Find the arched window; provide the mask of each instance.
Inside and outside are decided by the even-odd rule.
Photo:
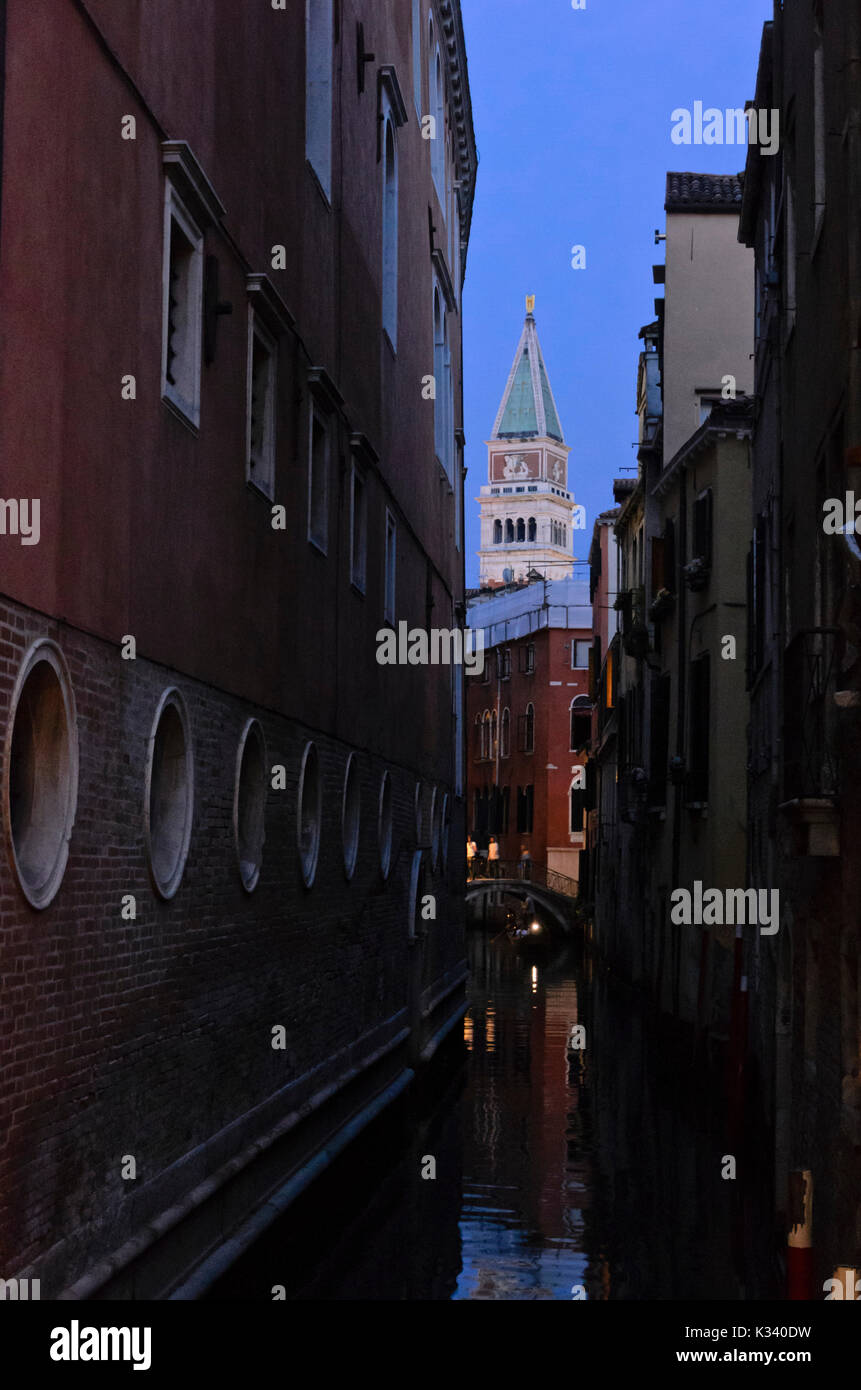
[[[434,373],[435,388],[434,411],[435,454],[450,483],[454,483],[454,413],[452,379],[451,354],[448,340],[449,332],[448,318],[439,284],[434,279],[433,294]]]
[[[385,121],[383,145],[383,279],[382,312],[383,326],[393,347],[396,347],[397,333],[398,229],[398,185],[396,141],[393,122],[387,114]]]
[[[491,715],[490,732],[490,740],[489,757],[495,758],[496,754],[498,728],[497,723],[497,715],[495,710]]]
[[[502,713],[501,724],[500,747],[500,757],[506,758],[510,756],[510,710],[506,707]]]
[[[524,542],[526,537],[524,518],[518,518],[516,525],[516,538],[518,542]]]
[[[534,727],[535,717],[533,704],[529,703],[524,717],[523,728],[523,751],[529,753],[534,752]]]
[[[512,520],[508,519],[505,523],[505,539],[506,543],[513,543],[514,539],[514,526]]]
[[[571,703],[570,710],[570,751],[576,751],[586,746],[591,736],[591,728],[592,718],[591,703],[588,697],[582,695],[574,698]]]
[[[445,178],[445,120],[443,96],[443,77],[441,57],[435,38],[432,16],[429,20],[429,35],[428,58],[429,69],[428,82],[428,98],[434,123],[433,138],[431,142],[431,170],[443,210],[444,216],[446,211],[444,198]]]
[[[532,517],[528,519],[527,536],[528,541],[534,543],[536,540],[536,519]]]
[[[491,725],[490,722],[490,714],[489,710],[484,713],[482,724],[482,759],[489,759],[491,755],[490,740]]]
[[[493,530],[493,544],[501,544],[503,535],[502,528],[502,521],[498,519],[494,521]]]
[[[323,0],[306,8],[306,81],[305,114],[306,155],[327,197],[331,196],[334,26],[333,0]]]
[[[439,287],[434,283],[433,300],[434,349],[434,376],[436,393],[434,406],[435,452],[438,459],[443,466],[445,462],[445,403],[444,390],[445,368],[445,317]]]

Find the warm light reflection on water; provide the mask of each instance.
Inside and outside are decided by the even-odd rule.
[[[721,1181],[720,1158],[726,1143],[721,1097],[713,1082],[693,1071],[691,1057],[665,1045],[638,999],[574,947],[545,943],[539,956],[502,936],[472,931],[467,941],[471,971],[461,1053],[456,1049],[354,1144],[222,1282],[216,1298],[270,1298],[273,1284],[284,1284],[289,1299],[488,1300],[728,1299],[774,1297],[774,1289],[750,1271],[751,1255],[760,1273],[770,1263],[770,1231],[741,1184]],[[435,1157],[436,1179],[424,1180],[426,1156]],[[741,1233],[741,1218],[754,1214],[751,1229]]]

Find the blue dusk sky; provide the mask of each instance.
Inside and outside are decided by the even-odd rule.
[[[573,10],[570,0],[462,0],[479,168],[463,300],[466,456],[466,574],[468,587],[478,583],[478,488],[487,481],[488,440],[523,324],[526,294],[536,294],[535,319],[566,442],[570,446],[569,487],[586,509],[587,530],[573,533],[575,558],[586,561],[594,518],[612,503],[612,479],[636,465],[635,387],[640,327],[654,319],[654,299],[664,291],[653,284],[651,266],[664,261],[664,245],[655,246],[654,231],[665,227],[665,181],[668,170],[735,173],[744,168],[744,146],[674,145],[671,114],[675,108],[744,106],[754,95],[762,26],[771,16],[771,0],[726,0],[712,5],[693,0],[586,0],[586,10]],[[586,270],[571,269],[571,247],[586,247]]]

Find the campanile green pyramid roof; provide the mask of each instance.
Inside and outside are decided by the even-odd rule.
[[[534,316],[528,312],[491,437],[500,439],[511,438],[550,437],[564,443],[564,437],[549,382],[537,333]]]

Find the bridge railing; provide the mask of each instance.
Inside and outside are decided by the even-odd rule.
[[[474,873],[469,873],[470,880],[486,882],[500,879],[528,881],[546,889],[568,897],[577,898],[579,891],[578,881],[544,865],[531,860],[487,860],[485,856],[479,856],[479,862]]]

